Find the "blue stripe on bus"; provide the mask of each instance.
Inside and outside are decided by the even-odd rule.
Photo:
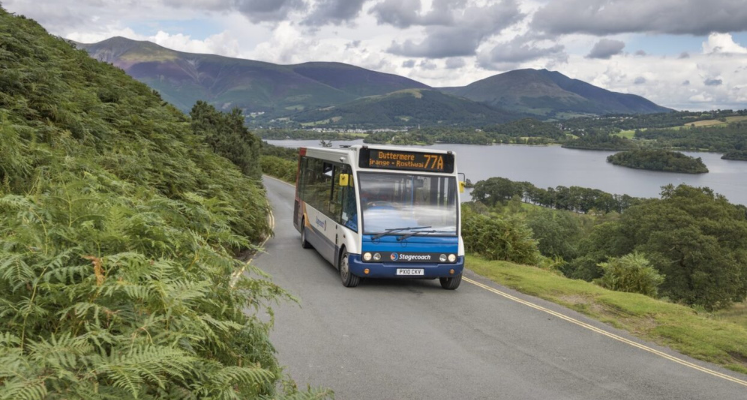
[[[445,237],[433,236],[412,236],[401,241],[396,240],[402,235],[388,235],[372,240],[372,235],[364,235],[362,239],[362,252],[396,252],[419,253],[435,253],[458,254],[458,237],[454,236]]]

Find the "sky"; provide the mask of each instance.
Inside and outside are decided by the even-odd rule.
[[[6,10],[34,19],[53,34],[87,44],[116,36],[149,41],[180,51],[215,54],[285,64],[319,61],[343,62],[377,71],[402,75],[434,87],[461,86],[506,71],[523,68],[550,69],[612,91],[641,95],[660,105],[680,110],[747,109],[747,4],[742,0],[311,0],[0,0]]]

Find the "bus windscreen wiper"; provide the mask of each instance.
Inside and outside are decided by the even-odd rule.
[[[402,235],[397,238],[397,241],[402,241],[412,236],[421,235],[419,234],[428,233],[433,233],[442,232],[444,231],[434,230],[428,230],[426,231],[420,231],[407,233]]]
[[[395,228],[385,229],[385,232],[377,234],[373,236],[372,235],[372,240],[375,240],[380,238],[391,233],[405,230],[426,229],[431,228],[431,226],[423,226],[419,227],[413,227]]]

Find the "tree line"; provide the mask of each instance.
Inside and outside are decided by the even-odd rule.
[[[539,188],[528,182],[515,182],[499,176],[476,182],[472,194],[473,199],[489,206],[493,206],[517,198],[525,202],[545,207],[561,210],[566,210],[581,213],[600,212],[604,213],[613,212],[621,212],[642,200],[626,195],[611,194],[600,190],[575,186],[558,186],[554,188],[550,187],[546,189]]]

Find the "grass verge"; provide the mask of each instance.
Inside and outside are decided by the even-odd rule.
[[[611,291],[585,281],[565,278],[557,273],[530,266],[520,265],[502,261],[489,261],[468,254],[466,262],[471,270],[504,286],[562,305],[620,329],[624,329],[639,337],[668,347],[694,358],[718,364],[735,371],[747,374],[747,327],[729,321],[711,313],[700,313],[689,307],[670,303],[638,294]]]

